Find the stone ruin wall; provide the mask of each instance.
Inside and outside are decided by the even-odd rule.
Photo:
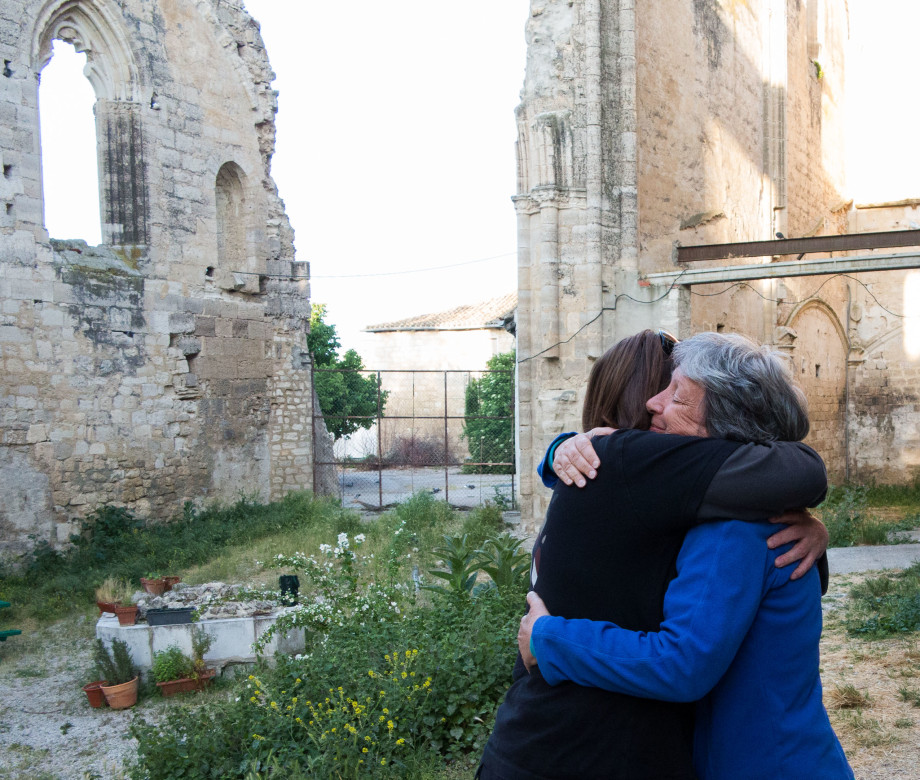
[[[901,321],[882,311],[903,312],[904,271],[862,275],[859,282],[825,276],[693,287],[691,294],[642,285],[641,275],[672,270],[677,246],[768,239],[779,231],[790,237],[906,228],[907,214],[876,214],[874,228],[846,196],[843,156],[844,51],[847,35],[846,5],[840,0],[755,0],[743,3],[715,0],[613,2],[609,0],[533,0],[527,25],[528,59],[521,105],[517,109],[519,280],[518,337],[522,521],[533,528],[541,522],[549,497],[532,473],[547,444],[560,431],[578,429],[586,379],[593,360],[618,339],[645,327],[666,327],[683,336],[703,330],[737,331],[786,351],[809,398],[813,425],[809,440],[826,458],[833,481],[874,478],[897,481],[915,478],[919,435],[916,401],[917,362],[905,356]]]
[[[312,395],[306,339],[309,317],[307,266],[294,262],[293,233],[270,175],[277,97],[258,25],[236,0],[8,0],[0,6],[0,149],[3,175],[0,181],[0,489],[0,550],[17,553],[36,540],[65,541],[80,518],[103,504],[119,504],[155,521],[172,517],[187,500],[234,500],[244,493],[275,500],[290,490],[312,488]],[[95,90],[103,241],[97,249],[76,241],[52,241],[44,228],[38,112],[39,73],[50,58],[52,39],[61,39],[88,53],[87,74]]]

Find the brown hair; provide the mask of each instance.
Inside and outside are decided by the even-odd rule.
[[[623,339],[609,349],[595,362],[589,376],[582,417],[583,431],[597,427],[630,428],[645,430],[649,429],[651,417],[646,408],[646,402],[669,385],[671,374],[671,360],[664,352],[659,335],[650,329]]]

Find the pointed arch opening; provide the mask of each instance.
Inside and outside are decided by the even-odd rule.
[[[56,39],[53,46],[53,57],[41,73],[39,96],[45,227],[51,237],[62,239],[81,239],[94,246],[102,242],[100,211],[99,178],[95,113],[96,94],[84,74],[87,60],[85,53],[78,53],[72,45]]]
[[[58,49],[55,42],[67,43],[76,54],[85,57],[82,71],[92,88],[95,98],[95,141],[98,195],[94,201],[101,215],[101,241],[107,244],[141,246],[147,244],[147,195],[142,124],[141,83],[126,32],[110,7],[88,0],[65,0],[65,2],[49,2],[39,15],[35,28],[32,56],[38,72],[44,70]],[[40,117],[43,136],[62,131],[47,113]],[[51,174],[51,163],[42,159],[46,178]]]

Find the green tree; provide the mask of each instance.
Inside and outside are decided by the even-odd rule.
[[[371,428],[378,414],[378,399],[380,405],[379,414],[383,412],[387,391],[379,390],[377,376],[373,374],[365,375],[361,373],[364,369],[362,358],[352,349],[347,350],[340,359],[338,352],[341,346],[334,325],[325,322],[326,308],[325,304],[311,304],[311,328],[308,337],[308,346],[315,363],[314,384],[328,430],[336,440],[357,430]]]
[[[463,435],[468,441],[471,462],[462,467],[465,473],[513,473],[514,469],[514,383],[515,351],[494,355],[487,363],[488,372],[479,379],[472,379],[466,389],[465,404],[465,419]],[[502,465],[478,465],[474,464],[506,464]]]

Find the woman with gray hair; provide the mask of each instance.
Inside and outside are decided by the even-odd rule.
[[[821,588],[814,568],[797,580],[777,566],[776,551],[767,549],[769,527],[756,523],[726,521],[697,526],[687,533],[677,561],[677,576],[666,589],[662,621],[657,631],[630,631],[609,622],[552,617],[534,591],[527,596],[531,611],[522,619],[518,641],[525,666],[538,670],[548,685],[572,684],[669,702],[696,702],[693,763],[700,780],[761,780],[805,777],[832,780],[854,777],[822,704],[818,647],[821,631]],[[740,337],[705,332],[674,347],[674,369],[670,385],[647,402],[653,432],[765,442],[803,437],[809,431],[805,403],[782,356]],[[557,452],[570,463],[574,444]],[[587,458],[596,468],[601,464],[587,452]]]
[[[710,437],[761,443],[771,441],[801,441],[809,431],[807,404],[803,393],[792,381],[787,359],[769,347],[760,347],[741,335],[704,332],[676,345],[672,355],[675,368],[685,377],[700,386],[704,392],[701,412],[707,433]]]

